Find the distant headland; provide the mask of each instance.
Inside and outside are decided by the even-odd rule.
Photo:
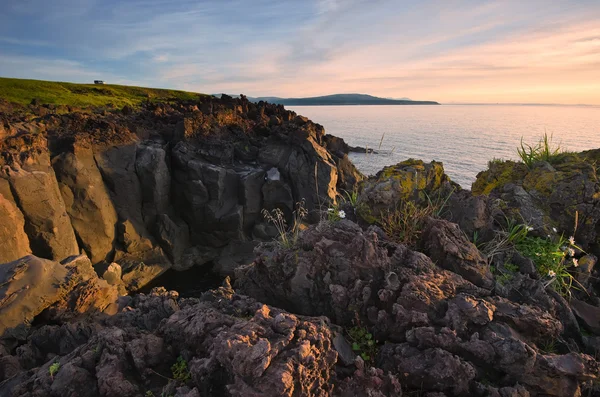
[[[393,99],[376,97],[371,95],[363,94],[335,94],[323,96],[300,98],[261,97],[248,97],[249,100],[253,102],[265,101],[266,102],[288,106],[320,106],[343,105],[441,105],[437,102],[433,101],[417,101],[406,99]],[[220,94],[214,96],[220,97]]]

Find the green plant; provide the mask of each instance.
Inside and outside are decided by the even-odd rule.
[[[404,201],[399,204],[394,211],[388,210],[381,213],[378,221],[384,231],[390,239],[398,243],[406,244],[413,247],[417,242],[420,236],[425,220],[434,213],[434,209],[430,206],[420,207],[412,201]]]
[[[59,371],[60,367],[60,363],[59,362],[55,362],[49,366],[49,375],[53,378],[55,374]]]
[[[345,191],[344,192],[344,196],[345,201],[351,204],[353,208],[356,208],[357,207],[358,199],[358,192],[356,189],[351,192]]]
[[[576,253],[573,248],[578,248],[572,237],[568,240],[561,236],[557,239],[533,237],[528,236],[521,241],[515,244],[516,249],[523,255],[531,259],[534,263],[539,274],[547,279],[545,286],[550,286],[562,296],[569,297],[571,293],[570,291],[576,281],[571,273],[572,269],[578,266],[578,260],[572,256]]]
[[[555,354],[557,353],[556,340],[552,339],[547,339],[549,340],[542,341],[539,345],[540,350],[545,353],[548,354]]]
[[[523,138],[521,138],[520,146],[517,150],[517,152],[522,161],[530,168],[537,162],[542,161],[553,162],[562,151],[560,145],[552,146],[552,136],[549,137],[545,132],[541,139],[535,145],[530,145],[523,142]]]
[[[433,216],[437,217],[441,216],[443,212],[446,207],[448,201],[453,194],[456,188],[454,188],[445,196],[439,193],[434,196],[433,198],[425,192],[424,192],[428,202],[428,207],[430,207],[432,211]]]
[[[478,247],[481,251],[488,259],[492,259],[496,255],[511,249],[517,243],[523,240],[527,235],[529,231],[533,230],[533,228],[524,224],[520,224],[515,221],[505,217],[506,227],[504,230],[497,232],[492,240],[481,244]]]
[[[186,360],[181,356],[179,356],[176,361],[176,363],[171,366],[172,376],[173,374],[173,379],[183,383],[191,379],[191,375],[188,369],[188,365]]]
[[[503,264],[499,269],[491,265],[490,269],[495,276],[496,280],[500,285],[504,285],[513,278],[515,274],[519,271],[519,266],[508,262]]]
[[[151,391],[146,391],[145,396],[146,397],[155,397],[154,393]]]
[[[492,159],[488,161],[488,168],[489,168],[494,164],[500,164],[506,162],[506,160],[502,158],[498,158],[494,157]]]
[[[288,229],[284,214],[282,210],[278,208],[276,208],[270,212],[264,208],[262,211],[264,218],[275,226],[278,232],[280,241],[283,246],[287,248],[293,247],[297,242],[300,231],[302,220],[308,215],[308,211],[304,208],[305,202],[302,200],[296,203],[296,208],[293,212],[292,216],[293,222],[289,230]]]
[[[355,326],[346,330],[352,345],[352,350],[358,354],[366,363],[372,363],[376,357],[378,348],[373,336],[366,327],[359,326]]]

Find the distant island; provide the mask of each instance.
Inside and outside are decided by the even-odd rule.
[[[343,105],[439,105],[439,103],[434,101],[415,101],[407,99],[392,99],[376,97],[371,95],[363,94],[334,94],[332,95],[314,97],[298,98],[262,97],[248,97],[248,100],[255,102],[265,101],[266,102],[288,106],[320,106]],[[214,96],[220,97],[220,94]]]

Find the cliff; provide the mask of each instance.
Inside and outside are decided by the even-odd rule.
[[[276,232],[263,219],[260,211],[280,208],[289,223],[296,204],[303,200],[313,219],[318,206],[333,202],[342,190],[352,191],[362,177],[345,155],[338,157],[324,147],[322,127],[279,106],[262,103],[257,105],[242,99],[201,97],[197,102],[147,103],[138,108],[87,110],[58,114],[53,106],[33,106],[25,110],[4,113],[0,125],[0,210],[5,218],[0,233],[4,248],[0,254],[0,262],[8,262],[30,253],[42,258],[58,260],[85,252],[101,273],[113,261],[122,266],[125,288],[135,291],[170,267],[182,270],[216,260],[225,248],[230,255],[239,248],[251,256],[253,247],[239,242],[274,238]]]
[[[48,105],[17,109],[2,114],[2,174],[0,192],[2,257],[0,268],[0,395],[13,396],[301,396],[577,396],[598,394],[600,337],[600,279],[596,263],[600,248],[600,187],[597,151],[565,154],[530,163],[493,161],[479,174],[472,191],[462,189],[445,174],[442,163],[410,159],[384,169],[369,178],[362,177],[344,155],[345,143],[325,134],[322,127],[278,106],[238,99],[202,97],[190,102],[145,103],[138,108],[85,110],[59,115]],[[227,278],[207,291],[184,297],[159,286],[143,293],[135,291],[170,267],[191,278],[185,269],[211,264]],[[262,209],[276,220],[285,218],[289,231],[279,233]],[[304,222],[296,202],[302,200],[309,213]]]

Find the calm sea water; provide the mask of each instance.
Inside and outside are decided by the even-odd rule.
[[[367,175],[374,174],[385,166],[397,163],[408,158],[417,158],[428,162],[432,160],[442,161],[448,175],[464,188],[470,188],[478,172],[487,168],[487,161],[493,158],[518,159],[516,150],[522,138],[527,143],[536,143],[545,132],[553,136],[553,142],[568,150],[578,151],[600,147],[600,107],[574,106],[465,105],[442,105],[438,106],[297,106],[288,108],[324,126],[327,133],[341,137],[350,145],[377,149],[384,134],[381,149],[394,150],[390,155],[350,154],[351,158],[360,171]]]

